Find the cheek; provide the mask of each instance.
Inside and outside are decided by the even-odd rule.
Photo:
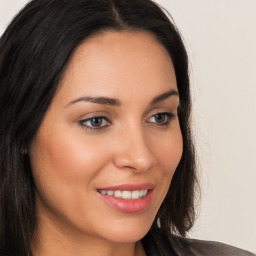
[[[84,206],[89,205],[92,193],[93,181],[109,158],[105,150],[97,144],[93,143],[92,139],[85,139],[83,135],[77,135],[78,133],[59,128],[59,132],[51,130],[51,132],[39,131],[32,144],[30,150],[31,165],[35,183],[37,190],[37,203],[41,211],[49,213],[49,209],[55,212],[59,216],[65,216],[66,219],[72,219],[78,223],[77,217],[85,216],[85,211]]]
[[[79,135],[75,132],[70,132],[64,129],[57,129],[61,132],[44,132],[39,131],[31,146],[30,151],[31,165],[37,193],[37,203],[39,211],[44,214],[41,215],[46,216],[53,213],[58,216],[67,220],[72,220],[72,224],[79,223],[84,223],[87,218],[85,218],[88,206],[91,205],[91,198],[94,193],[93,181],[107,161],[108,157],[105,149],[103,155],[103,148],[92,142],[90,138],[85,141],[84,136]]]
[[[179,163],[182,155],[183,149],[183,142],[181,133],[179,127],[162,136],[157,136],[157,140],[155,140],[156,136],[154,136],[152,147],[153,152],[158,161],[158,168],[152,171],[152,176],[154,175],[157,181],[156,189],[155,194],[155,202],[152,213],[156,213],[159,209],[159,208],[163,201],[169,189],[172,178]]]
[[[84,138],[63,131],[63,132],[50,133],[55,134],[54,136],[44,133],[39,133],[32,147],[32,164],[34,165],[32,169],[40,175],[41,172],[51,175],[51,181],[54,177],[61,181],[65,181],[70,184],[73,181],[85,181],[97,174],[97,170],[104,164],[104,154],[101,154],[102,149],[89,141],[84,141]],[[105,158],[107,158],[106,151],[105,153]],[[101,162],[97,161],[100,157]]]
[[[162,175],[167,176],[170,180],[174,174],[175,170],[179,163],[182,155],[183,149],[183,142],[181,133],[179,129],[178,130],[166,137],[161,139],[161,137],[157,147],[156,145],[154,148],[155,154],[157,157],[162,170]]]

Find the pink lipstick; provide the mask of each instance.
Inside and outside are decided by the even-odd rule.
[[[153,189],[154,191],[154,185],[150,183],[146,183],[142,184],[124,184],[116,186],[104,187],[105,188],[96,189],[102,199],[110,206],[118,210],[125,212],[138,212],[146,209],[149,205],[152,199]]]

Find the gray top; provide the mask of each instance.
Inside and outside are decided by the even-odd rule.
[[[181,256],[185,255],[194,256],[201,256],[205,255],[210,256],[216,256],[220,255],[226,256],[224,255],[231,256],[255,256],[255,254],[253,254],[247,251],[228,245],[222,243],[209,241],[205,241],[193,239],[175,238],[175,242],[171,243],[177,255]],[[185,254],[184,251],[188,251]]]
[[[164,236],[161,231],[155,232],[155,229],[154,232],[150,232],[142,239],[142,243],[147,256],[256,256],[256,254],[251,253],[247,251],[228,245],[222,243],[209,241],[205,241],[193,239],[183,238],[178,236],[172,235],[169,239]],[[156,239],[156,237],[160,237],[160,239]],[[157,242],[160,240],[162,242]]]

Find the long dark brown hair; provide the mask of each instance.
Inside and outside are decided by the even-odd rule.
[[[183,140],[183,155],[172,180],[168,193],[156,217],[160,220],[162,230],[166,236],[176,232],[185,237],[187,231],[192,227],[195,216],[194,206],[196,181],[195,157],[190,125],[191,100],[190,95],[187,54],[180,35],[174,23],[170,21],[164,11],[152,1],[148,0],[34,0],[27,4],[23,10],[14,18],[0,39],[0,253],[7,255],[18,255],[25,256],[31,253],[30,246],[32,236],[36,226],[35,195],[35,189],[28,155],[23,153],[30,145],[41,123],[47,109],[53,98],[62,75],[73,52],[83,41],[96,34],[107,30],[124,31],[146,31],[155,36],[168,52],[174,65],[180,99],[178,113]]]

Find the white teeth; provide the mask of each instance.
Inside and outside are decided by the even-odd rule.
[[[122,194],[122,199],[131,199],[132,197],[132,192],[130,191],[123,191]]]
[[[115,191],[114,194],[114,196],[120,198],[122,197],[122,192],[118,190],[119,191]]]
[[[131,194],[132,198],[133,199],[138,199],[139,198],[139,194],[140,194],[139,190],[135,190],[137,191],[132,191],[132,196]]]
[[[107,190],[107,195],[112,196],[114,195],[114,191],[110,190]]]
[[[101,193],[106,195],[107,193],[107,191],[105,190],[101,190]]]
[[[109,190],[97,190],[102,194],[112,196],[119,198],[126,199],[138,199],[146,196],[146,195],[148,191],[147,189],[143,190],[128,191],[124,191],[116,190],[117,191]]]

